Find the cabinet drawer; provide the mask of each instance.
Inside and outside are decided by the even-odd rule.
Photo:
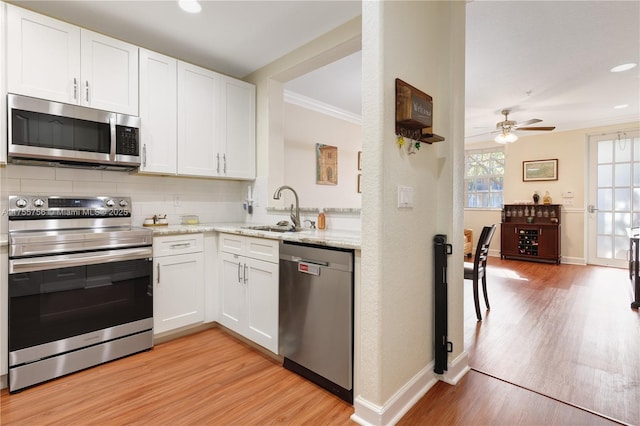
[[[154,257],[159,257],[180,254],[203,252],[203,235],[200,233],[195,233],[193,234],[184,234],[172,236],[155,237],[153,241],[153,253]]]
[[[220,251],[244,256],[273,263],[279,263],[279,244],[278,240],[245,236],[233,234],[228,234],[222,233],[219,237],[219,249]]]
[[[279,241],[277,240],[250,237],[246,237],[245,254],[248,257],[273,263],[279,263]]]

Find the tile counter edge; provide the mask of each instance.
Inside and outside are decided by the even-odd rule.
[[[344,230],[307,230],[294,233],[290,232],[282,233],[242,228],[249,225],[244,223],[213,223],[211,224],[187,225],[170,225],[166,227],[159,227],[153,228],[154,236],[160,236],[182,234],[212,232],[219,232],[236,234],[271,239],[296,242],[341,248],[360,250],[361,246],[361,235],[360,231]]]

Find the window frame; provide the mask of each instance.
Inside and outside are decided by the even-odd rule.
[[[506,157],[504,147],[499,146],[497,147],[475,149],[468,149],[464,151],[465,158],[464,167],[464,209],[501,209],[504,202],[504,186],[505,164]],[[479,155],[489,156],[490,165],[487,173],[481,173],[469,174],[472,168],[471,162],[480,163],[476,160],[470,157]],[[487,189],[481,190],[477,189],[484,186]],[[497,184],[501,189],[496,189]],[[495,154],[500,154],[496,158]]]

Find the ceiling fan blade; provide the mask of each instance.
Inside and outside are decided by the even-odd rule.
[[[532,131],[550,131],[555,129],[555,126],[550,126],[544,127],[540,126],[542,127],[518,127],[517,130]]]
[[[501,132],[501,130],[492,130],[494,131],[490,131],[481,133],[468,136],[465,137],[473,137],[485,135],[497,133]]]
[[[541,122],[543,120],[539,119],[534,119],[536,118],[528,120],[527,121],[519,122],[516,125],[516,127],[524,126]]]

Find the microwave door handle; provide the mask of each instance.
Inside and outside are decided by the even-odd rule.
[[[116,143],[117,145],[116,136],[116,125],[115,116],[113,115],[109,118],[110,130],[110,152],[109,156],[111,161],[115,161],[116,157]]]

